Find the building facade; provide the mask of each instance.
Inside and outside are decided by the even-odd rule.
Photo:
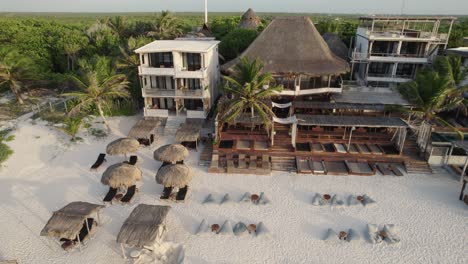
[[[161,40],[155,41],[136,50],[140,57],[139,75],[141,80],[142,92],[145,102],[144,117],[167,117],[170,115],[185,115],[189,118],[206,118],[216,96],[220,77],[219,70],[218,46],[219,42],[211,39],[178,39],[174,40]]]
[[[418,69],[425,65],[430,64],[437,55],[440,48],[446,49],[452,27],[455,17],[398,17],[378,16],[360,17],[361,23],[357,30],[352,52],[350,52],[352,79],[358,80],[362,84],[374,87],[391,87],[395,86],[399,83],[407,82],[413,79]]]

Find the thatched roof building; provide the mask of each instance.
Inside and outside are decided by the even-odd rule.
[[[256,14],[253,9],[249,8],[242,16],[239,26],[239,28],[247,29],[252,30],[257,30],[257,29],[261,24],[262,23],[261,20]]]
[[[302,74],[311,76],[338,75],[348,71],[348,63],[334,54],[333,53],[315,27],[312,21],[307,17],[280,17],[273,20],[245,51],[236,59],[222,66],[224,72],[230,72],[238,62],[240,58],[246,57],[250,59],[260,59],[265,64],[264,71],[279,75],[284,74]]]
[[[171,207],[169,206],[161,206],[155,205],[139,204],[132,212],[123,224],[117,237],[117,242],[121,244],[129,245],[129,246],[142,248],[146,246],[151,246],[159,239],[161,239],[165,229],[164,224],[167,215]]]
[[[189,154],[187,148],[180,144],[169,144],[171,145],[166,145],[161,147],[154,151],[154,159],[158,161],[173,163],[177,162],[178,161],[183,161]]]
[[[135,166],[125,163],[118,163],[120,164],[115,164],[107,168],[103,174],[100,182],[113,188],[118,188],[123,187],[127,188],[135,184],[135,182],[141,180],[142,176],[142,171]]]
[[[157,183],[165,186],[166,187],[177,187],[182,188],[188,185],[192,178],[192,173],[191,169],[187,166],[183,164],[172,164],[165,166],[161,167],[158,171],[155,178]]]
[[[77,237],[87,218],[97,212],[105,206],[101,205],[93,204],[85,202],[72,202],[54,213],[40,233],[42,237],[43,236],[62,238],[73,240]]]
[[[140,139],[150,139],[152,134],[154,137],[156,134],[156,130],[161,123],[162,122],[158,119],[144,119],[139,121],[133,126],[128,135],[129,138]]]
[[[133,153],[137,151],[139,149],[140,145],[140,144],[136,139],[132,138],[122,138],[114,141],[108,144],[106,150],[107,154],[112,155],[125,155],[129,153]]]
[[[329,47],[332,52],[337,56],[344,60],[347,60],[348,56],[348,48],[346,45],[337,34],[331,33],[324,33],[323,38]]]

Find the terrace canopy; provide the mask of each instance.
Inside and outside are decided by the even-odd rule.
[[[202,124],[194,122],[190,123],[186,123],[182,124],[180,128],[177,130],[176,134],[175,139],[177,143],[188,142],[194,142],[196,146],[197,149],[198,145],[198,141],[200,137],[202,128]]]
[[[145,204],[139,204],[131,213],[129,217],[125,221],[117,237],[117,242],[120,243],[123,255],[125,258],[124,245],[141,248],[146,247],[151,247],[156,242],[162,239],[165,229],[165,220],[168,213],[171,208],[170,206],[149,205]]]
[[[105,206],[83,202],[72,202],[59,210],[54,212],[52,216],[42,230],[40,234],[42,236],[52,237],[57,238],[63,238],[71,240],[78,238],[79,243],[79,236],[80,231],[85,223],[87,224],[88,234],[90,230],[88,224],[87,218],[96,213],[99,220],[99,210]]]
[[[125,163],[118,163],[120,164],[115,164],[107,168],[103,174],[100,182],[113,188],[118,188],[123,187],[127,188],[135,184],[135,182],[141,180],[142,176],[142,171],[135,166]]]

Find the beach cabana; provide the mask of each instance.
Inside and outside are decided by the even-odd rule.
[[[161,206],[155,205],[139,204],[131,213],[129,217],[125,221],[117,237],[117,241],[121,246],[123,257],[126,258],[125,250],[125,246],[141,248],[150,247],[150,248],[156,243],[161,242],[161,241],[166,230],[166,217],[171,207],[169,206]]]
[[[107,154],[112,155],[125,155],[125,156],[130,153],[134,153],[139,149],[140,145],[140,144],[137,139],[131,138],[122,138],[114,141],[108,144],[106,150]]]
[[[180,144],[169,144],[171,145],[166,145],[159,148],[154,152],[154,160],[170,163],[174,163],[182,161],[189,155],[189,150],[188,152],[187,148]]]
[[[129,138],[133,138],[137,140],[141,144],[147,145],[148,146],[152,144],[156,139],[156,131],[159,126],[161,122],[160,120],[156,119],[144,119],[139,121],[133,126],[128,135]]]
[[[198,149],[198,142],[200,138],[202,128],[202,124],[196,123],[185,123],[181,125],[181,127],[177,130],[176,134],[175,139],[177,143],[193,143],[195,144],[195,148]]]
[[[72,242],[78,242],[81,251],[81,244],[83,240],[89,237],[94,228],[100,221],[99,211],[105,206],[83,202],[72,202],[59,210],[54,212],[52,216],[42,230],[40,235],[52,238],[56,238],[65,243]],[[92,217],[96,215],[97,221]]]

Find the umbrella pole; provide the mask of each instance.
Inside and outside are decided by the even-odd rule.
[[[120,243],[122,254],[124,259],[127,259],[125,254],[124,247],[123,243]]]

